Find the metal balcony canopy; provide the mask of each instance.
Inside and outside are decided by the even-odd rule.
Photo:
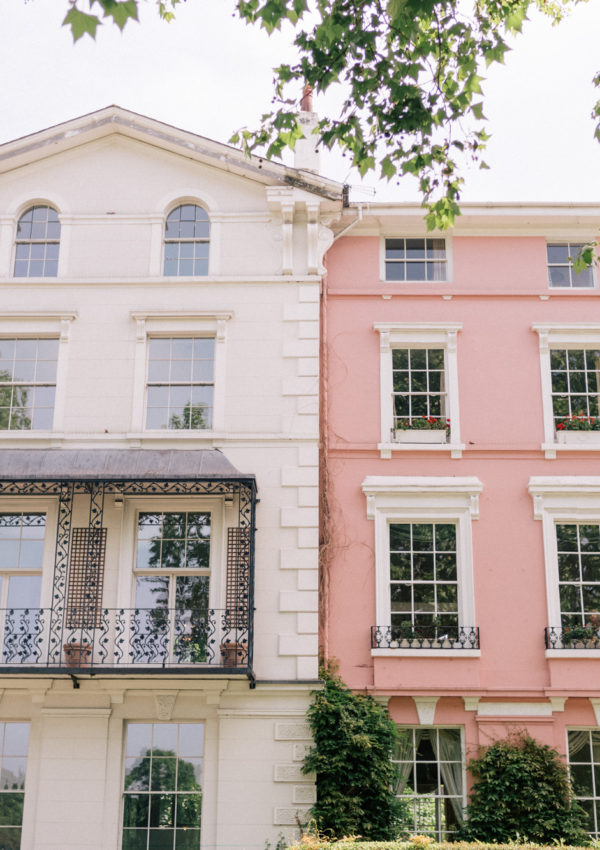
[[[256,476],[240,473],[219,449],[180,450],[126,449],[103,450],[47,449],[0,450],[0,481],[169,481],[226,480],[253,483]]]

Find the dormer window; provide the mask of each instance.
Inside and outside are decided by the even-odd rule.
[[[61,227],[57,211],[49,206],[38,205],[30,207],[20,218],[17,226],[14,277],[56,277],[58,272],[58,262]]]
[[[208,276],[208,270],[210,227],[210,222],[208,214],[202,207],[194,204],[184,204],[177,207],[167,216],[165,230],[164,275],[169,276]]]

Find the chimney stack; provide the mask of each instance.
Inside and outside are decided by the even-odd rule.
[[[294,168],[317,174],[320,172],[320,157],[318,149],[318,134],[312,134],[318,123],[318,115],[313,110],[313,88],[307,83],[303,90],[298,120],[305,136],[296,142],[294,150]]]

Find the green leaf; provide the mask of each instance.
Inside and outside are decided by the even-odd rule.
[[[63,26],[70,26],[74,42],[87,33],[95,40],[97,27],[99,26],[100,22],[96,16],[83,13],[75,7],[72,7],[66,15],[63,21]]]

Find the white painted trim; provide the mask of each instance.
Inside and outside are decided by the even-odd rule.
[[[419,720],[419,724],[423,726],[433,726],[434,724],[435,710],[439,697],[419,697],[413,696],[413,700],[416,708]]]
[[[591,704],[595,714],[596,720],[596,724],[600,727],[600,699],[596,698],[589,698]]]
[[[477,711],[478,716],[502,716],[506,717],[523,716],[534,717],[538,716],[551,717],[553,712],[553,708],[550,702],[541,703],[531,702],[480,702]]]
[[[378,657],[397,658],[404,657],[425,658],[429,657],[439,659],[440,657],[459,658],[477,658],[481,657],[481,651],[472,649],[466,650],[436,649],[414,649],[400,648],[396,649],[392,648],[383,648],[381,649],[371,649],[371,657]]]
[[[544,441],[542,449],[548,459],[555,459],[557,448],[561,451],[600,451],[600,432],[597,432],[597,443],[580,444],[559,442],[555,433],[553,412],[550,353],[553,348],[578,349],[593,347],[600,347],[600,323],[567,323],[563,324],[545,323],[534,323],[530,328],[539,335],[540,372],[544,429]]]
[[[471,521],[479,517],[478,497],[484,486],[476,477],[423,477],[369,476],[361,483],[366,499],[367,518],[374,520],[375,565],[376,571],[376,624],[385,625],[391,622],[389,586],[389,524],[396,521],[423,522],[455,522],[457,529],[457,556],[459,620],[463,626],[476,626],[474,596]],[[446,650],[432,651],[436,657],[443,657],[447,654]],[[417,650],[414,655],[422,657],[428,650]],[[394,650],[392,655],[396,656],[410,650]],[[460,650],[460,656],[464,657],[467,651]]]
[[[380,334],[380,406],[381,440],[379,446],[382,457],[390,457],[393,450],[450,450],[453,458],[461,455],[462,451],[460,429],[457,350],[457,334],[462,328],[462,323],[432,323],[374,322],[373,329]],[[393,406],[392,401],[393,379],[392,352],[394,348],[428,348],[435,347],[444,348],[445,356],[446,398],[446,411],[445,418],[450,419],[450,428],[449,443],[444,445],[426,444],[411,445],[393,443],[390,438],[393,427]]]
[[[58,337],[57,367],[56,376],[54,412],[52,431],[38,431],[34,429],[26,433],[33,435],[30,439],[46,436],[51,439],[54,435],[63,432],[66,401],[69,342],[71,323],[79,316],[77,311],[54,312],[50,311],[33,311],[27,312],[8,311],[0,313],[0,337],[14,336],[18,338],[37,337]],[[6,432],[0,432],[0,437],[4,437]],[[24,432],[19,432],[21,440]]]
[[[148,574],[148,569],[137,570],[136,565],[137,517],[139,512],[156,510],[171,511],[183,510],[208,512],[211,516],[211,526],[209,568],[209,608],[224,609],[226,570],[226,539],[228,522],[231,518],[231,511],[227,511],[224,504],[225,497],[198,496],[145,496],[124,497],[123,518],[119,548],[119,563],[117,589],[117,598],[114,602],[114,607],[135,608],[136,576]]]
[[[379,235],[380,281],[387,286],[393,286],[397,285],[401,287],[407,285],[423,286],[428,288],[440,285],[444,286],[453,282],[453,239],[451,233],[447,231],[434,231],[424,232],[423,212],[421,218],[414,221],[400,231],[389,224],[385,225]],[[431,239],[439,238],[445,240],[446,256],[446,268],[447,276],[444,280],[425,281],[410,279],[399,281],[390,280],[386,279],[385,255],[385,240],[395,238],[414,238]]]
[[[541,520],[544,545],[548,615],[548,625],[558,627],[561,621],[560,612],[558,561],[555,526],[559,522],[600,522],[600,476],[532,476],[529,481],[528,489],[533,501],[533,511],[534,519]],[[546,650],[546,658],[593,658],[600,654],[593,650]]]
[[[234,317],[232,312],[196,312],[166,311],[131,311],[130,316],[136,323],[136,346],[134,362],[134,386],[132,398],[131,431],[141,433],[147,438],[161,435],[165,432],[145,429],[145,411],[148,338],[152,336],[180,336],[190,334],[194,335],[211,336],[215,338],[214,368],[213,427],[194,434],[195,439],[213,438],[215,432],[223,430],[225,421],[226,357],[225,346],[227,322]],[[183,432],[177,431],[179,441]]]
[[[477,711],[479,702],[481,697],[468,697],[464,696],[463,700],[465,711]]]

